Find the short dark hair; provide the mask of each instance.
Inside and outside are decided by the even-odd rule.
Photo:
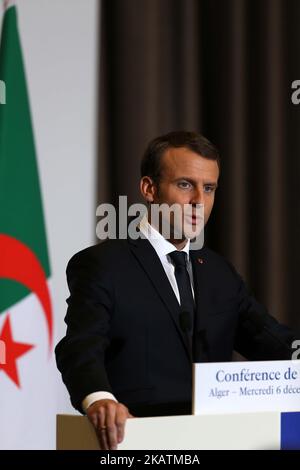
[[[220,169],[220,157],[218,149],[207,139],[200,134],[186,131],[176,131],[160,136],[152,140],[148,145],[143,156],[141,163],[141,177],[148,176],[152,178],[157,184],[160,178],[161,164],[161,158],[166,150],[172,148],[179,148],[183,147],[191,150],[204,158],[216,161]]]

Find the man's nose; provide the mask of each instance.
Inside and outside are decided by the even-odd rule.
[[[202,188],[198,188],[200,189],[195,189],[192,199],[191,203],[196,204],[204,204],[204,192]]]

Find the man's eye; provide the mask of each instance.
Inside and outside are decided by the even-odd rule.
[[[186,181],[182,181],[178,183],[178,186],[183,189],[189,189],[191,186],[192,185],[188,182]]]
[[[204,192],[206,193],[210,193],[214,191],[215,189],[215,187],[211,185],[205,185],[204,188]]]

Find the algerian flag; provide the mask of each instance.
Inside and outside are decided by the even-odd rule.
[[[55,386],[55,370],[53,358],[53,320],[49,287],[50,268],[34,141],[22,54],[17,26],[16,7],[7,5],[3,20],[0,48],[0,81],[2,93],[0,97],[0,397],[0,449],[27,449],[50,448],[54,446],[56,401]]]

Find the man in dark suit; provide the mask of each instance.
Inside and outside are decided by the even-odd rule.
[[[202,206],[205,225],[212,211],[219,175],[220,160],[217,149],[201,135],[187,132],[174,132],[156,139],[149,144],[142,161],[141,192],[149,207],[155,204],[176,205],[193,208],[186,221],[183,210],[181,222],[186,222],[182,236],[177,238],[178,220],[172,213],[168,222],[171,231],[168,237],[163,237],[160,223],[154,223],[149,212],[139,225],[139,239],[109,240],[84,250],[74,256],[68,264],[67,275],[70,293],[66,318],[67,334],[56,347],[57,363],[70,394],[73,406],[88,415],[98,434],[101,448],[114,450],[123,438],[126,419],[132,416],[153,416],[191,413],[192,379],[192,362],[209,362],[231,361],[234,349],[250,360],[291,359],[291,344],[294,338],[288,329],[278,324],[248,292],[244,283],[230,263],[206,247],[190,250],[190,233],[200,233],[200,220],[196,209]]]

